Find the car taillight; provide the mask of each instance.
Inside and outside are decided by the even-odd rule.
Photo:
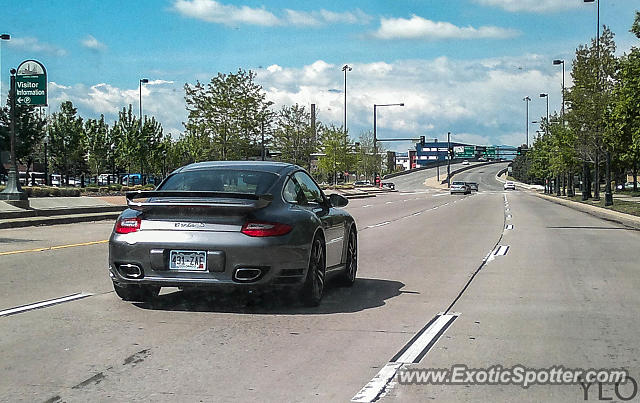
[[[259,237],[278,236],[283,235],[288,233],[292,230],[291,226],[286,224],[266,222],[256,221],[249,221],[243,225],[241,232],[246,235],[254,237]]]
[[[138,231],[140,229],[141,223],[140,218],[122,218],[116,222],[115,232],[121,234],[125,234]]]

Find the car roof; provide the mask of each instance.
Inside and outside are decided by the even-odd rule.
[[[177,169],[173,173],[192,171],[203,169],[214,169],[227,168],[241,170],[248,170],[268,172],[277,174],[281,174],[284,172],[301,169],[299,166],[290,163],[267,161],[208,161],[204,162],[193,163]]]

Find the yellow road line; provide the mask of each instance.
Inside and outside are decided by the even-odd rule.
[[[81,243],[54,246],[49,247],[39,248],[24,250],[10,251],[4,252],[0,252],[0,256],[10,255],[17,254],[32,252],[38,252],[52,250],[75,247],[92,245],[106,243],[109,241],[107,240],[102,240],[98,241],[94,241]]]

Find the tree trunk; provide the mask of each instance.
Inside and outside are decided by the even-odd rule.
[[[600,157],[601,156],[596,153],[596,161],[595,165],[593,169],[593,179],[594,184],[593,185],[593,200],[596,201],[600,201]]]
[[[637,192],[637,162],[634,161],[633,168],[633,191],[636,192]],[[626,182],[626,177],[625,180]]]
[[[585,201],[591,198],[590,179],[590,170],[587,162],[585,161],[583,164],[582,187],[582,200]]]
[[[574,189],[575,190],[573,181],[574,179],[573,171],[571,169],[568,174],[568,183],[567,196],[570,197],[574,197],[575,195]]]

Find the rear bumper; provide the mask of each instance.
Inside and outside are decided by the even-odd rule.
[[[109,244],[109,272],[113,281],[120,284],[139,284],[161,286],[189,287],[196,286],[228,288],[260,288],[301,286],[307,273],[310,250],[310,244],[293,240],[290,234],[284,236],[259,238],[247,236],[239,232],[171,231],[140,231],[129,234],[112,234]],[[202,251],[207,251],[207,268],[202,271],[178,271],[169,269],[169,256],[172,249]],[[131,266],[139,267],[141,276],[131,276]],[[244,271],[241,275],[238,270]]]

